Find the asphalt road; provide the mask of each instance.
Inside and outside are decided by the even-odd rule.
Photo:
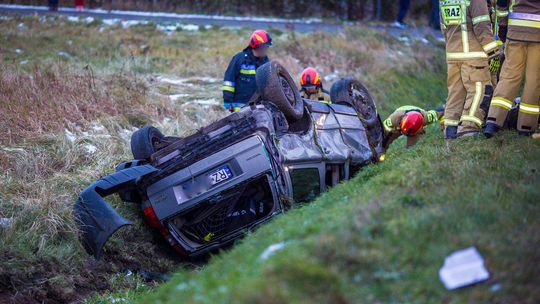
[[[282,30],[311,31],[322,31],[335,32],[343,29],[343,25],[326,23],[318,21],[291,20],[267,18],[251,18],[216,16],[190,15],[157,13],[155,14],[144,13],[140,15],[129,12],[113,11],[109,12],[104,10],[88,10],[80,12],[67,8],[61,8],[59,11],[53,12],[46,10],[45,7],[29,7],[5,5],[0,5],[0,13],[5,14],[36,15],[48,15],[53,14],[67,16],[79,16],[103,19],[138,20],[161,22],[175,22],[199,25],[209,25],[230,26],[245,27],[254,29],[263,28],[274,28]]]
[[[314,19],[289,19],[277,18],[220,16],[187,14],[180,14],[161,12],[143,12],[94,9],[86,10],[82,12],[78,12],[73,8],[67,8],[63,7],[53,13],[43,6],[35,6],[13,5],[0,4],[0,15],[18,14],[21,15],[48,15],[52,14],[66,16],[74,16],[91,17],[101,19],[117,19],[127,21],[152,21],[158,23],[165,23],[169,22],[174,23],[193,24],[201,26],[214,25],[233,27],[243,27],[252,29],[269,28],[273,28],[283,30],[292,30],[304,32],[322,31],[329,32],[338,32],[344,30],[344,25],[339,23],[329,23]],[[444,41],[441,32],[427,27],[410,27],[406,29],[400,29],[382,24],[367,24],[368,28],[384,32],[398,39],[405,37],[409,37],[413,40],[423,39],[429,37],[434,37],[440,41]]]

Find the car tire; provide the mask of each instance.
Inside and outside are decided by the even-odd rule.
[[[256,76],[256,80],[258,93],[263,100],[273,103],[285,116],[289,122],[293,122],[302,118],[304,113],[304,104],[299,92],[293,79],[284,67],[276,61],[271,61],[258,68]]]
[[[160,141],[164,139],[164,135],[156,128],[152,126],[146,126],[134,132],[131,137],[131,149],[134,159],[144,160],[146,159],[150,159],[151,155],[156,152],[156,146]]]
[[[375,155],[378,156],[383,136],[383,129],[381,120],[377,112],[375,100],[364,85],[359,81],[351,77],[347,77],[336,82],[332,85],[330,93],[332,103],[348,105],[354,108],[357,112],[362,122],[366,129],[370,145]]]
[[[336,82],[332,85],[330,94],[332,102],[338,104],[346,104],[352,106],[357,111],[365,126],[372,127],[376,125],[378,121],[376,106],[373,98],[365,86],[359,81],[351,77],[347,77]]]

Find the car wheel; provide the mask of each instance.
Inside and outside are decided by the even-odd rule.
[[[353,107],[357,112],[363,124],[366,128],[369,142],[376,159],[378,159],[378,154],[380,154],[383,135],[383,129],[381,120],[377,112],[374,99],[364,85],[359,81],[351,77],[347,77],[336,82],[331,88],[331,102],[338,104],[344,104]]]
[[[331,92],[330,93],[332,102],[338,104],[346,104],[356,109],[365,126],[372,127],[376,125],[378,121],[377,113],[374,99],[372,97],[366,87],[359,81],[351,77],[338,80],[331,88]]]
[[[279,110],[283,112],[289,122],[293,122],[302,118],[304,113],[304,105],[301,97],[291,76],[282,65],[275,61],[272,61],[258,68],[256,78],[258,92],[263,99],[276,105]]]
[[[152,154],[156,151],[156,145],[164,139],[164,135],[156,128],[152,126],[146,126],[134,132],[131,137],[131,149],[134,159],[149,159]]]

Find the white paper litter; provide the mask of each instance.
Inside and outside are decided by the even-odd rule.
[[[469,247],[455,252],[446,257],[443,267],[439,271],[439,276],[446,289],[451,290],[477,283],[489,279],[489,273],[484,265],[484,260],[475,247]]]
[[[286,242],[280,242],[271,245],[264,250],[260,256],[260,259],[264,261],[265,260],[266,260],[276,252],[284,248],[287,244]]]

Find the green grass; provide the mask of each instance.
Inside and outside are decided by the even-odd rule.
[[[145,303],[173,303],[181,299],[186,303],[492,303],[537,303],[540,299],[539,282],[540,230],[538,198],[540,194],[540,142],[508,132],[493,140],[472,138],[455,140],[446,146],[439,131],[434,126],[417,146],[407,150],[401,142],[391,149],[385,162],[365,168],[354,178],[337,186],[313,202],[291,211],[251,234],[229,251],[216,256],[200,271],[180,271],[172,280],[138,302]],[[483,256],[491,276],[489,281],[457,291],[446,291],[437,276],[446,254],[474,245]],[[262,252],[271,245],[285,241],[286,246],[265,260],[260,259]],[[500,290],[492,291],[495,284],[500,284]]]
[[[85,300],[90,303],[131,302],[139,299],[162,300],[179,296],[189,302],[490,302],[490,295],[504,302],[533,302],[539,297],[531,286],[538,285],[538,261],[537,211],[533,198],[538,196],[538,175],[526,168],[538,168],[538,142],[507,135],[492,141],[457,140],[448,152],[435,126],[415,149],[403,150],[404,142],[399,139],[387,155],[387,162],[365,168],[356,178],[331,190],[313,203],[294,209],[245,238],[230,251],[212,258],[209,263],[198,268],[185,263],[142,221],[139,207],[112,197],[109,202],[136,225],[118,232],[107,244],[104,260],[95,261],[86,254],[77,239],[71,206],[80,191],[96,179],[113,171],[118,162],[130,158],[128,138],[132,130],[147,123],[155,124],[167,134],[185,135],[225,114],[219,107],[204,108],[188,102],[194,99],[220,98],[220,80],[230,58],[246,45],[247,30],[219,28],[196,32],[180,31],[165,35],[151,25],[128,28],[69,22],[63,18],[23,17],[0,21],[0,83],[0,126],[3,122],[9,136],[0,135],[0,217],[14,217],[12,228],[0,228],[0,300],[67,302]],[[427,108],[439,107],[446,98],[444,53],[439,45],[413,41],[410,46],[384,34],[358,26],[337,34],[276,32],[270,56],[282,62],[296,79],[305,66],[316,66],[323,76],[334,75],[325,85],[349,74],[362,80],[378,100],[378,108],[383,117],[400,105],[413,104]],[[464,291],[444,292],[436,276],[446,253],[475,244],[484,256],[495,279]],[[121,274],[126,268],[165,272],[181,269],[173,280],[154,292],[153,285]],[[190,80],[190,86],[170,86],[155,80],[161,75],[172,78],[211,77],[218,81]],[[264,262],[258,257],[270,245],[283,241],[288,245]],[[190,95],[174,103],[167,98],[168,93]],[[73,143],[64,138],[64,128],[78,135]],[[493,295],[487,288],[500,281],[502,288]],[[96,146],[97,153],[85,153],[87,143]],[[93,124],[105,127],[103,131],[93,131]],[[64,50],[70,57],[58,55]]]

